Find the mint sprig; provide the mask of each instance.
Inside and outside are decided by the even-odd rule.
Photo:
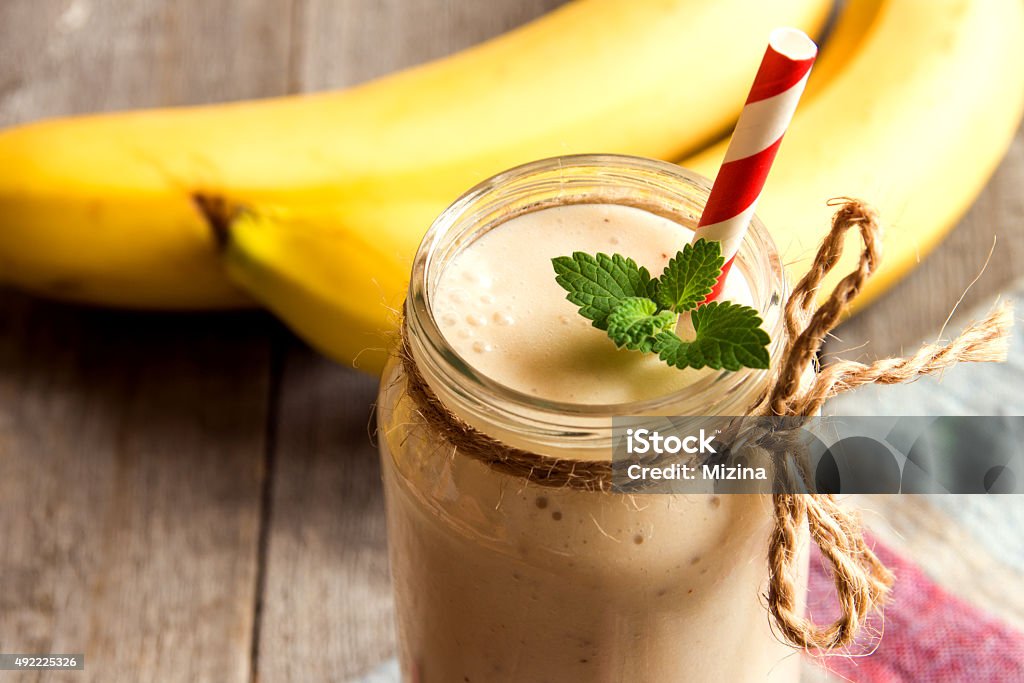
[[[762,321],[756,310],[748,306],[729,302],[712,302],[701,306],[721,275],[724,263],[719,242],[699,239],[676,254],[669,262],[659,279],[653,279],[647,270],[628,257],[600,253],[593,255],[578,252],[552,260],[558,284],[568,292],[567,299],[579,307],[580,314],[591,321],[594,327],[604,330],[618,347],[648,353],[657,353],[661,360],[677,368],[709,368],[736,371],[743,367],[767,369],[769,336],[761,327]],[[690,311],[696,337],[688,342],[675,334],[679,314]]]

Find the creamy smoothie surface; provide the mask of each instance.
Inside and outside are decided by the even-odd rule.
[[[518,216],[489,231],[457,255],[443,272],[431,305],[440,330],[454,350],[482,374],[510,388],[548,400],[585,404],[609,404],[649,399],[675,392],[713,370],[681,370],[662,363],[655,355],[617,349],[604,331],[593,327],[566,298],[566,292],[557,284],[551,261],[554,257],[571,255],[575,251],[625,255],[648,269],[656,279],[671,258],[691,240],[693,232],[680,224],[638,208],[612,204],[574,204],[548,208]],[[753,306],[751,292],[738,267],[730,275],[721,299]],[[688,316],[681,316],[679,334],[687,339]]]

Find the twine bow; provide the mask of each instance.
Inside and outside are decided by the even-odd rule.
[[[946,345],[928,344],[910,357],[883,359],[870,364],[841,360],[819,369],[810,383],[800,385],[806,369],[815,360],[827,334],[837,325],[844,310],[879,265],[881,256],[881,231],[875,210],[859,200],[839,197],[828,204],[840,206],[808,272],[795,287],[784,308],[787,343],[776,382],[767,400],[770,413],[785,416],[808,416],[817,413],[827,399],[869,383],[891,384],[908,382],[926,374],[934,374],[958,362],[1005,361],[1012,318],[1012,306],[1005,302],[994,307],[983,320],[971,324],[957,337]],[[774,494],[773,501],[775,525],[769,544],[769,608],[781,633],[791,644],[805,649],[828,650],[852,645],[861,624],[872,610],[880,607],[886,600],[894,578],[865,542],[857,515],[839,506],[831,494]],[[814,624],[797,610],[799,530],[806,521],[811,537],[830,565],[841,614],[833,623],[822,626]],[[847,230],[858,229],[864,245],[857,268],[841,280],[818,309],[813,308],[820,285],[839,260]]]

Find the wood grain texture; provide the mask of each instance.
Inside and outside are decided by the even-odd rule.
[[[355,371],[343,369],[296,344],[287,356],[282,377],[280,400],[275,416],[274,481],[269,513],[257,660],[260,681],[311,681],[344,680],[389,657],[393,650],[390,579],[388,572],[384,516],[377,451],[370,439],[372,405],[378,382]]]
[[[213,102],[281,94],[288,90],[288,58],[293,44],[290,1],[286,0],[249,0],[242,2],[187,0],[3,0],[0,9],[0,125],[74,113]]]
[[[164,316],[104,312],[36,302],[7,293],[0,319],[0,558],[0,652],[85,652],[86,671],[65,674],[3,673],[2,680],[240,682],[249,679],[249,645],[252,634],[266,408],[268,401],[267,344],[260,341],[266,322],[262,315]]]
[[[314,90],[351,85],[458,51],[524,23],[565,2],[565,0],[490,0],[486,2],[474,2],[470,0],[347,0],[341,3],[330,0],[296,0],[298,10],[293,20],[302,39],[296,42],[293,64],[295,82],[298,90]]]

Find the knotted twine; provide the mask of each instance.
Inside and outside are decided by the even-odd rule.
[[[844,197],[830,200],[829,206],[839,206],[828,232],[812,263],[787,300],[784,315],[786,341],[780,362],[769,378],[767,391],[751,410],[750,415],[813,416],[828,399],[866,384],[892,384],[910,382],[924,375],[935,374],[959,362],[997,362],[1006,360],[1013,307],[1004,301],[947,344],[927,344],[910,357],[883,359],[870,364],[841,360],[819,368],[817,358],[826,336],[838,323],[844,311],[879,265],[881,256],[881,230],[876,212],[863,201]],[[781,635],[794,647],[827,652],[851,645],[870,612],[882,608],[895,578],[864,540],[859,516],[839,506],[833,494],[777,493],[773,495],[774,526],[770,536],[768,554],[769,576],[767,606]],[[515,448],[478,431],[449,410],[428,386],[407,346],[404,327],[399,353],[406,379],[406,392],[420,418],[431,430],[463,456],[471,457],[500,472],[544,486],[608,492],[612,487],[612,469],[609,461],[582,461],[552,457]],[[802,526],[806,523],[811,538],[830,565],[841,615],[832,624],[816,625],[799,611],[799,546]],[[856,269],[843,278],[819,307],[814,307],[823,279],[836,265],[842,253],[847,231],[857,228],[864,246]],[[815,369],[812,382],[803,380],[809,366]]]

